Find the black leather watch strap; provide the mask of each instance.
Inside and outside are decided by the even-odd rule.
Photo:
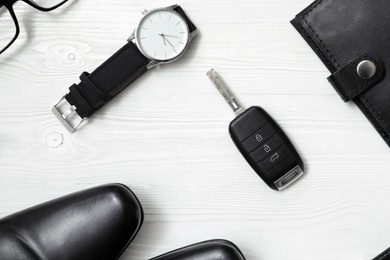
[[[197,28],[196,27],[192,22],[187,16],[184,11],[180,6],[178,6],[172,10],[176,11],[178,13],[184,18],[188,25],[190,32],[190,33],[194,32]]]
[[[133,42],[129,42],[94,71],[90,74],[86,72],[81,73],[79,84],[73,84],[69,89],[69,93],[65,95],[63,99],[53,107],[52,111],[65,127],[72,133],[84,119],[90,116],[103,106],[130,84],[148,70],[147,66],[151,61],[142,54],[138,48]],[[180,6],[177,6],[172,9],[184,18],[191,33],[195,32],[197,28],[191,21]],[[59,108],[64,98],[71,106],[65,110]],[[82,119],[73,125],[73,115],[76,114]]]
[[[93,72],[90,74],[84,72],[80,77],[81,82],[77,85],[75,84],[70,87],[70,92],[64,97],[71,105],[75,106],[77,114],[82,118],[88,117],[95,112],[140,76],[147,70],[147,65],[150,61],[146,58],[132,42],[129,42],[116,53]],[[189,27],[190,32],[196,31],[196,27],[187,16],[181,7],[177,6],[174,10],[180,14],[186,21]]]
[[[99,109],[131,83],[144,73],[147,69],[147,65],[149,61],[138,49],[132,42],[129,42],[94,71],[90,74],[84,72],[80,77],[81,82],[77,85],[75,84],[70,87],[70,92],[64,97],[71,105],[75,107],[78,115],[82,118],[88,117]]]

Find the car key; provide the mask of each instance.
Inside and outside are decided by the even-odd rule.
[[[296,181],[304,174],[304,165],[302,160],[293,145],[279,125],[275,121],[265,110],[257,106],[253,106],[245,110],[243,108],[229,90],[214,69],[206,73],[209,78],[220,92],[236,114],[236,118],[230,123],[229,128],[230,136],[238,149],[257,174],[262,178],[271,189],[278,190],[282,190]]]

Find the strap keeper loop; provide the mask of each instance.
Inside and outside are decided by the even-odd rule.
[[[382,61],[377,57],[373,55],[369,55],[364,53],[360,55],[350,62],[345,66],[334,73],[327,79],[335,89],[342,99],[346,102],[356,98],[372,87],[377,83],[383,79],[385,71]]]

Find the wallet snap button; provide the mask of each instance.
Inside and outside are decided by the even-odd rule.
[[[357,67],[357,72],[360,78],[368,80],[366,79],[368,79],[372,78],[375,74],[377,69],[375,63],[369,60],[364,60],[360,62]]]

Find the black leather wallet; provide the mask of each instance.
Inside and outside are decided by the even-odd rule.
[[[389,260],[390,258],[390,248],[389,248],[383,252],[379,255],[372,260]]]
[[[327,79],[345,102],[353,101],[369,120],[385,141],[390,147],[390,76],[386,73],[390,64],[389,30],[390,24],[389,14],[390,6],[390,1],[382,0],[317,0],[301,12],[291,22],[333,75]]]

